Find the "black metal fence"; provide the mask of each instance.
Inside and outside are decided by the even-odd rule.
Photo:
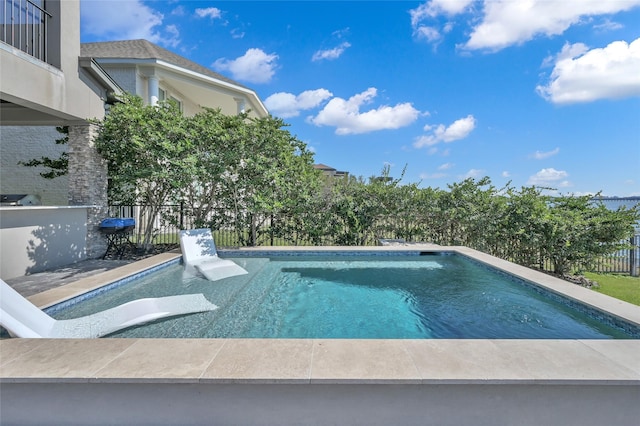
[[[136,220],[135,241],[140,242],[145,241],[145,229],[152,228],[152,235],[148,236],[152,244],[173,247],[179,244],[178,232],[182,229],[192,229],[196,227],[192,210],[183,204],[162,206],[157,216],[151,217],[143,206],[111,206],[108,213],[112,217],[131,217]],[[284,228],[272,217],[260,217],[259,221],[261,225],[254,238],[255,246],[271,246],[352,245],[371,246],[378,245],[381,238],[397,238],[393,235],[386,235],[385,230],[394,228],[387,218],[374,224],[375,225],[351,239],[357,243],[346,243],[337,235],[323,235],[311,242],[308,236],[296,235],[295,229],[287,233],[287,239],[274,230]],[[629,248],[598,258],[591,272],[629,274],[633,276],[640,276],[640,234],[637,234],[628,241]],[[230,248],[245,246],[250,239],[249,231],[236,229],[232,226],[222,225],[212,229],[217,247]],[[204,220],[215,224],[215,218],[227,213],[216,211]],[[420,237],[406,238],[406,242],[418,242]],[[405,223],[394,226],[402,225],[403,229],[411,228]],[[551,265],[543,265],[547,269],[552,269]]]
[[[595,263],[593,272],[610,273],[627,273],[633,276],[640,276],[640,234],[636,234],[630,239],[629,244],[630,248],[622,250],[612,254],[598,258]]]
[[[42,61],[47,62],[48,58],[47,39],[48,36],[47,31],[48,21],[51,16],[48,12],[41,7],[41,2],[36,2],[29,0],[3,0],[3,4],[0,7],[0,40]]]

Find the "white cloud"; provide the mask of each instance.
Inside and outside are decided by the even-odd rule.
[[[558,154],[560,150],[559,147],[558,147],[553,150],[545,152],[537,151],[529,156],[531,158],[538,160],[540,160],[548,158]]]
[[[363,112],[359,109],[364,105],[372,102],[377,95],[377,88],[370,88],[363,92],[357,94],[346,100],[338,97],[331,99],[323,109],[314,117],[309,117],[308,121],[318,126],[335,126],[337,135],[358,134],[387,129],[397,129],[413,123],[417,118],[420,112],[409,103],[401,103],[394,106],[383,106]]]
[[[499,50],[514,44],[521,44],[539,35],[548,36],[560,35],[572,25],[577,24],[587,17],[612,14],[630,9],[640,4],[640,0],[579,1],[551,0],[534,0],[524,1],[502,0],[486,0],[484,4],[484,15],[481,23],[473,29],[470,37],[465,46],[468,49],[480,49]]]
[[[439,179],[443,178],[447,176],[447,174],[443,173],[435,173],[431,174],[427,173],[423,173],[419,174],[419,176],[420,179]]]
[[[282,92],[275,93],[265,99],[265,105],[272,114],[284,118],[299,116],[301,110],[306,110],[314,108],[333,95],[332,93],[325,89],[317,89],[315,90],[308,90],[296,95],[290,93]]]
[[[180,43],[178,29],[174,26],[162,27],[164,15],[144,4],[139,0],[132,0],[119,3],[115,8],[112,2],[83,0],[81,4],[81,24],[82,32],[103,39],[119,40],[140,39],[145,39],[154,43],[174,47]]]
[[[163,44],[170,47],[176,47],[180,44],[180,40],[179,36],[180,34],[177,26],[172,24],[165,27],[165,31],[170,36],[164,39]]]
[[[435,43],[439,41],[443,33],[448,32],[453,24],[451,20],[462,14],[468,14],[459,20],[472,23],[469,39],[461,47],[468,50],[483,50],[496,51],[510,46],[524,43],[538,36],[555,36],[561,34],[573,25],[584,24],[589,18],[612,15],[619,12],[629,10],[640,5],[640,0],[608,0],[604,1],[590,0],[573,1],[559,0],[431,0],[409,11],[414,36]],[[606,20],[597,23],[590,21],[597,30],[607,30],[619,28],[619,24]],[[447,21],[442,23],[443,16]]]
[[[430,43],[434,43],[438,41],[442,38],[440,31],[436,27],[430,26],[420,26],[414,30],[414,36],[419,39],[423,39]]]
[[[416,148],[421,148],[425,146],[431,146],[437,144],[439,141],[432,135],[424,135],[419,137],[414,141],[413,146]],[[430,148],[430,153],[432,152],[433,153],[437,152],[437,148],[432,148],[431,150]]]
[[[581,191],[574,191],[576,192],[571,191],[566,195],[574,197],[593,196],[597,194],[589,191],[585,192]],[[557,191],[543,191],[543,193],[546,193],[552,195],[561,195],[561,193]],[[601,194],[602,196],[606,196],[606,194]]]
[[[617,22],[611,21],[610,19],[606,19],[600,24],[598,24],[594,25],[594,29],[603,32],[618,30],[624,27],[623,25]]]
[[[542,169],[534,175],[530,176],[527,183],[528,185],[543,186],[566,187],[572,186],[571,184],[567,179],[569,175],[566,171],[560,171],[553,168],[546,168]]]
[[[446,170],[450,169],[455,166],[454,165],[453,163],[445,163],[441,165],[436,169],[441,170]]]
[[[343,54],[345,50],[351,46],[351,44],[347,42],[343,42],[338,46],[333,49],[321,50],[315,52],[312,57],[312,61],[329,60],[333,60],[339,58]]]
[[[511,173],[508,171],[503,171],[501,174],[502,177],[506,178],[511,177]]]
[[[463,179],[472,178],[474,179],[484,177],[485,173],[485,171],[481,169],[471,169],[463,176],[462,177]]]
[[[580,56],[587,52],[589,50],[588,46],[582,43],[577,43],[571,44],[566,42],[565,44],[559,53],[555,55],[551,55],[544,59],[542,65],[544,67],[553,67],[557,62],[561,62],[565,60]]]
[[[183,5],[179,5],[171,11],[171,15],[176,16],[185,16],[187,12]]]
[[[216,60],[212,65],[217,71],[229,71],[235,79],[247,81],[253,83],[268,83],[276,72],[278,55],[274,54],[268,54],[257,48],[251,48],[242,56],[232,60],[224,58]]]
[[[639,38],[628,44],[624,41],[616,41],[603,48],[588,50],[582,45],[572,45],[566,44],[558,55],[549,82],[536,88],[539,95],[552,103],[563,104],[582,102],[588,102],[600,99],[612,99],[636,96],[640,96],[640,44]]]
[[[235,28],[230,31],[230,33],[232,38],[236,39],[240,39],[244,38],[245,34],[245,32],[239,29]]]
[[[215,7],[210,7],[208,8],[199,8],[195,9],[195,12],[198,17],[203,18],[218,19],[222,17],[222,11],[219,9]]]
[[[345,28],[334,31],[332,34],[335,38],[340,39],[347,36],[349,34],[350,30],[350,28],[349,27],[345,27]]]
[[[418,27],[423,20],[436,17],[441,14],[451,16],[461,13],[467,9],[470,4],[474,2],[474,0],[431,0],[409,11],[411,18],[411,23],[414,28]]]
[[[420,148],[426,146],[431,146],[443,142],[447,143],[466,138],[474,129],[476,124],[476,121],[472,114],[457,120],[447,127],[442,124],[436,126],[428,125],[424,127],[424,131],[431,132],[431,134],[421,136],[416,139],[413,144],[415,148]]]
[[[441,29],[435,25],[439,24],[435,19],[440,15],[444,15],[450,17],[464,12],[472,4],[474,0],[431,0],[409,11],[414,38],[425,40],[430,43],[435,43],[442,39],[442,33],[450,32],[453,26],[452,22],[446,22]],[[428,24],[424,24],[423,21],[428,21]]]

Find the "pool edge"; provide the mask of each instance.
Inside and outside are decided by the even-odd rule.
[[[331,413],[340,413],[341,401],[349,401],[355,408],[365,403],[366,409],[343,415],[362,416],[370,412],[371,425],[383,421],[377,409],[386,405],[397,391],[406,399],[418,394],[423,398],[412,403],[415,416],[404,424],[421,424],[437,409],[447,410],[446,420],[459,414],[474,424],[480,412],[472,408],[491,404],[502,419],[517,405],[513,420],[522,425],[525,410],[534,420],[537,413],[552,413],[556,420],[564,415],[572,421],[563,424],[603,424],[603,418],[618,419],[607,424],[632,424],[640,414],[637,398],[640,393],[640,340],[374,340],[300,339],[1,339],[0,344],[0,378],[2,405],[12,409],[3,413],[3,420],[17,419],[32,421],[38,415],[62,421],[66,412],[77,414],[78,402],[97,411],[110,404],[136,403],[139,411],[158,424],[170,421],[175,400],[204,418],[223,412],[240,425],[249,418],[256,424],[271,421],[263,412],[255,414],[250,405],[260,400],[272,398],[263,407],[276,406],[289,416],[291,424],[308,424],[315,406],[329,407],[334,402],[337,406]],[[136,265],[141,270],[175,259],[179,254],[174,253]],[[479,256],[480,260],[494,261],[470,249],[457,247],[442,247],[438,249]],[[530,273],[500,262],[501,269],[527,280]],[[29,298],[35,300],[47,298],[59,300],[63,293],[49,291]],[[256,397],[250,401],[223,399],[221,395],[241,397],[248,393]],[[541,274],[552,284],[558,279],[532,270],[534,280]],[[82,279],[83,285],[72,287],[75,293],[93,284]],[[19,412],[20,404],[30,406],[30,410]],[[397,409],[401,415],[406,407],[404,402]],[[122,274],[134,268],[112,270]],[[53,406],[60,407],[56,415],[50,411]],[[92,411],[83,418],[91,420]],[[570,414],[562,407],[571,406]]]

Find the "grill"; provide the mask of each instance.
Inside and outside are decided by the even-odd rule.
[[[131,248],[135,253],[136,247],[130,239],[130,236],[135,228],[135,219],[131,218],[105,218],[100,224],[100,230],[106,237],[108,241],[108,246],[106,251],[102,258],[105,259],[112,250],[114,251],[114,256],[121,259],[126,249]]]
[[[100,229],[103,233],[107,234],[122,233],[128,233],[132,232],[135,227],[135,218],[107,218],[102,221],[100,225]]]

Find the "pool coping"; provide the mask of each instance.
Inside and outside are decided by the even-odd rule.
[[[619,385],[640,386],[640,339],[620,340],[461,340],[439,339],[428,340],[338,339],[2,339],[0,343],[0,383],[139,383],[256,384],[452,384]],[[465,247],[448,247],[429,245],[372,247],[287,247],[247,248],[242,251],[447,251],[466,256],[596,308],[613,314],[635,324],[640,324],[640,307],[624,302],[537,271],[526,268]],[[165,263],[180,256],[179,251],[159,255],[31,296],[30,300],[42,309],[133,274]]]

